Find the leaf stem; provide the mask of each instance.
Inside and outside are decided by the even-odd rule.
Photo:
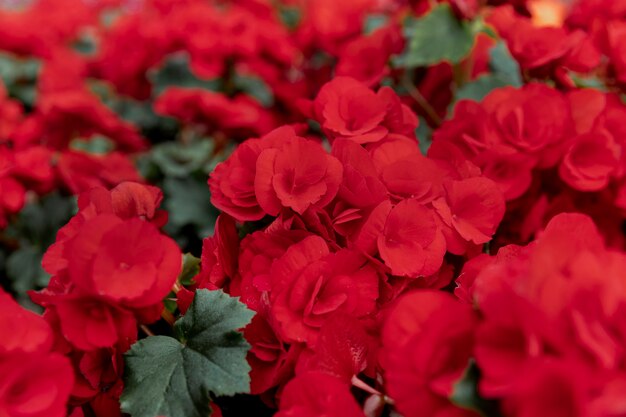
[[[430,105],[426,99],[421,93],[415,86],[410,79],[406,71],[402,77],[401,82],[402,86],[406,89],[408,93],[426,113],[429,117],[437,126],[441,126],[442,120],[439,116],[434,108]]]
[[[148,336],[155,336],[155,335],[147,326],[142,324],[141,326],[140,324],[140,329]]]

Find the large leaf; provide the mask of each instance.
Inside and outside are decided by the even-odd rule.
[[[249,366],[246,360],[249,345],[238,330],[249,323],[254,313],[237,300],[222,292],[202,289],[197,291],[193,302],[186,315],[175,323],[174,330],[179,339],[163,336],[154,336],[138,341],[125,356],[125,388],[120,400],[122,410],[134,417],[207,417],[210,413],[209,402],[213,396],[232,395],[249,391]]]
[[[433,65],[445,61],[452,63],[458,63],[469,54],[474,44],[475,35],[483,27],[480,21],[470,22],[458,21],[448,4],[442,4],[435,7],[426,15],[418,19],[409,19],[405,25],[404,32],[407,39],[407,46],[403,54],[395,59],[396,66],[410,68]]]

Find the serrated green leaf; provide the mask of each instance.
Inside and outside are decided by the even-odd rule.
[[[190,253],[183,254],[183,267],[181,272],[177,280],[183,285],[189,285],[193,283],[193,278],[200,272],[200,267],[201,259],[194,256]]]
[[[209,403],[212,396],[232,395],[249,391],[249,366],[246,360],[249,345],[238,330],[249,323],[254,314],[235,298],[229,296],[222,291],[211,291],[203,289],[197,291],[193,302],[186,315],[175,323],[174,329],[180,340],[164,336],[152,336],[135,343],[125,357],[125,388],[120,400],[122,410],[134,417],[207,417],[210,413]]]
[[[428,14],[418,19],[410,19],[403,30],[407,41],[407,46],[403,54],[394,60],[396,66],[411,68],[436,64],[444,61],[457,64],[469,54],[474,44],[475,36],[482,28],[482,24],[478,22],[458,21],[448,4],[442,4],[433,8]]]

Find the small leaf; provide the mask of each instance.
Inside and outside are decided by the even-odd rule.
[[[475,35],[481,30],[482,24],[478,22],[469,23],[465,21],[458,21],[448,4],[442,4],[435,7],[426,15],[418,19],[409,19],[404,29],[407,45],[406,49],[402,55],[396,58],[395,62],[397,66],[409,68],[432,65],[445,61],[452,63],[458,63],[469,54],[474,44]]]
[[[455,98],[456,101],[467,99],[479,102],[494,89],[504,87],[510,85],[498,77],[492,74],[487,74],[479,77],[475,80],[464,85],[458,89]]]
[[[30,246],[24,246],[10,255],[7,259],[6,264],[7,274],[13,283],[13,288],[18,294],[23,295],[29,290],[46,286],[49,280],[49,275],[45,272],[41,266],[42,254],[37,248]]]
[[[499,42],[490,52],[489,73],[480,76],[475,80],[464,85],[458,89],[455,98],[455,103],[463,99],[467,99],[476,101],[480,101],[493,90],[499,88],[507,86],[520,87],[523,83],[520,72],[519,64],[513,59],[506,46],[503,42]]]
[[[120,400],[122,410],[134,417],[207,417],[210,413],[209,402],[212,396],[232,395],[249,391],[249,366],[246,360],[249,345],[238,330],[248,324],[254,314],[235,298],[230,297],[221,290],[213,291],[202,289],[197,291],[193,302],[186,315],[175,323],[174,328],[181,341],[165,336],[152,336],[135,343],[125,357],[125,388]]]
[[[165,176],[176,177],[186,177],[193,172],[202,169],[205,163],[211,159],[214,147],[213,142],[209,140],[197,140],[191,143],[185,144],[178,142],[169,142],[154,146],[151,152],[152,161],[159,167]]]
[[[274,97],[272,91],[263,80],[257,77],[249,76],[244,76],[237,74],[235,74],[233,81],[235,88],[240,91],[245,93],[250,96],[255,98],[263,107],[271,107],[274,103]]]
[[[183,267],[181,272],[177,280],[183,285],[191,285],[193,282],[193,278],[200,272],[200,267],[201,259],[196,257],[189,253],[186,253],[183,257]]]
[[[498,412],[498,405],[496,401],[483,398],[478,394],[478,382],[480,378],[480,371],[476,364],[474,358],[470,360],[462,378],[454,385],[452,393],[449,398],[452,403],[459,407],[475,411],[484,416],[501,416]]]
[[[219,212],[211,205],[210,198],[206,181],[197,180],[193,177],[185,178],[176,178],[166,177],[163,183],[163,189],[165,193],[165,209],[169,211],[169,222],[167,227],[180,228],[186,225],[191,225],[196,226],[199,230],[200,235],[206,236],[212,233],[215,221]]]
[[[160,94],[168,87],[172,86],[194,88],[199,88],[216,91],[220,88],[220,81],[216,79],[206,80],[198,77],[191,71],[189,55],[180,53],[168,56],[162,66],[148,75],[153,84],[156,95]]]
[[[520,87],[523,82],[518,62],[513,58],[504,42],[499,42],[496,46],[491,49],[489,65],[491,72],[497,75],[504,82],[515,87]]]

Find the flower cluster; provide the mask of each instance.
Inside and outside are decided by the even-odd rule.
[[[496,183],[482,176],[477,165],[452,153],[431,158],[421,155],[414,133],[418,120],[390,88],[382,88],[376,93],[352,78],[338,77],[324,86],[311,104],[312,115],[333,143],[328,153],[318,141],[300,136],[294,127],[281,127],[258,139],[251,139],[241,144],[227,161],[217,166],[209,180],[213,204],[224,211],[217,223],[215,236],[204,241],[201,273],[196,288],[226,288],[258,313],[246,333],[251,344],[252,393],[260,393],[282,384],[290,372],[328,370],[340,375],[346,383],[363,370],[375,371],[377,360],[366,353],[375,349],[367,332],[375,328],[382,308],[391,302],[407,287],[443,288],[451,282],[453,265],[444,259],[446,254],[474,256],[490,240],[504,214],[504,199]],[[249,222],[262,219],[271,223],[263,230],[255,231],[239,241],[234,220]],[[354,359],[353,348],[363,351]],[[345,334],[346,326],[355,334]]]
[[[46,308],[43,316],[54,330],[56,350],[71,358],[76,381],[71,389],[73,405],[89,403],[98,415],[119,415],[118,399],[122,389],[123,360],[121,355],[137,340],[137,325],[153,323],[160,318],[163,308],[162,301],[172,288],[181,269],[181,253],[174,241],[162,234],[159,229],[167,220],[167,213],[158,209],[162,196],[158,189],[136,183],[124,182],[110,191],[103,188],[95,188],[80,195],[78,213],[57,233],[57,241],[47,250],[42,266],[53,276],[46,290],[32,294],[32,300]]]

